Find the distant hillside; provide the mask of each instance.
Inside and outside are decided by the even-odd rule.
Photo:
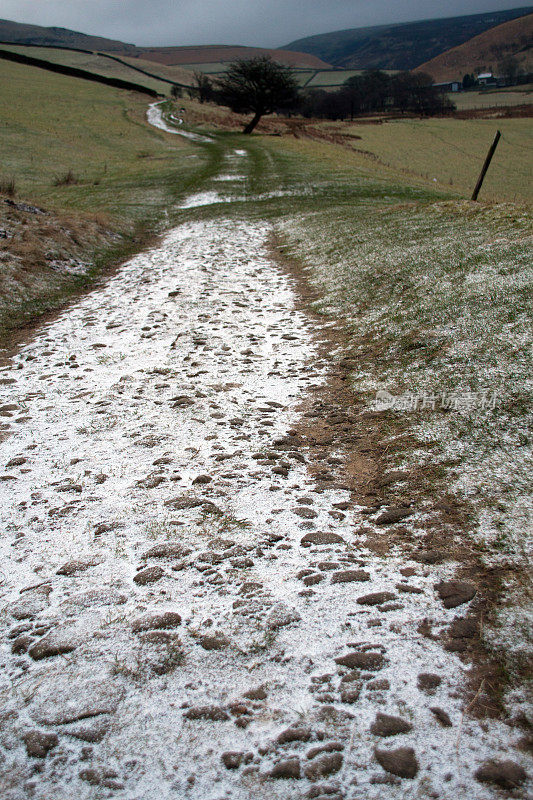
[[[259,55],[268,55],[278,62],[297,67],[308,67],[316,69],[323,69],[331,66],[315,56],[305,53],[250,47],[217,45],[182,47],[141,47],[131,44],[56,27],[43,27],[4,20],[0,20],[0,42],[8,42],[14,44],[77,48],[86,50],[108,52],[116,55],[139,58],[168,66],[185,64],[189,66],[207,63],[226,63],[239,58],[249,58]]]
[[[285,46],[289,50],[297,50],[314,55],[335,66],[356,69],[376,68],[401,70],[412,69],[450,49],[458,46],[489,29],[508,21],[532,13],[533,6],[516,9],[449,18],[337,31],[296,40]]]
[[[477,36],[460,46],[452,49],[421,65],[417,70],[429,73],[437,83],[461,79],[465,74],[488,71],[498,72],[498,64],[505,58],[511,56],[516,58],[523,72],[533,72],[533,14],[504,23]]]
[[[26,24],[0,19],[0,41],[21,44],[32,44],[106,51],[111,52],[117,51],[130,53],[138,49],[134,45],[101,37],[92,36],[58,27],[43,27],[35,25]]]
[[[149,48],[137,48],[137,54],[144,59],[168,65],[180,65],[184,64],[191,66],[209,63],[226,63],[239,59],[245,59],[264,55],[269,56],[274,60],[287,65],[298,67],[309,67],[319,69],[327,68],[331,66],[315,56],[305,53],[289,51],[284,49],[270,49],[238,46],[220,45],[207,45],[205,46],[171,47]]]

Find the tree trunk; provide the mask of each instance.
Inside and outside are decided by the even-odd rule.
[[[244,134],[251,134],[261,119],[262,113],[256,112],[253,118],[245,127],[243,131]]]

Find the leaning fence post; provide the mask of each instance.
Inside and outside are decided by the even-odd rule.
[[[490,148],[486,158],[471,199],[472,201],[476,201],[480,190],[482,186],[486,173],[488,169],[502,133],[498,130],[496,134],[495,138]]]

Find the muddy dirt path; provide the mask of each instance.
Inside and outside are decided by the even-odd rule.
[[[459,623],[471,597],[458,586],[445,606],[434,587],[453,576],[453,564],[427,566],[366,551],[354,534],[363,519],[343,481],[341,454],[332,453],[318,479],[308,474],[306,449],[296,447],[292,430],[309,389],[326,380],[327,366],[317,357],[317,327],[297,307],[291,282],[268,256],[269,225],[222,220],[185,223],[170,232],[157,247],[130,260],[107,284],[43,327],[0,374],[1,640],[3,670],[0,687],[2,793],[4,798],[91,798],[237,800],[255,797],[366,800],[497,796],[473,775],[488,758],[505,759],[514,734],[501,721],[481,722],[465,717],[461,690],[465,669],[458,657],[424,634],[423,620],[430,617],[434,630]],[[377,516],[364,524],[386,531]]]

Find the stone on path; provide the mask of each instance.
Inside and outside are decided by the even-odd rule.
[[[267,616],[266,622],[268,629],[275,630],[300,620],[300,615],[293,609],[291,609],[283,603],[280,602],[274,605],[269,612]]]
[[[344,539],[338,534],[326,532],[314,532],[305,535],[301,540],[300,544],[304,547],[309,547],[313,545],[319,545],[340,544],[344,543]]]
[[[44,733],[37,730],[33,730],[25,733],[22,737],[25,745],[28,756],[39,758],[45,758],[49,751],[56,747],[59,741],[58,736],[53,733]]]
[[[410,508],[391,508],[381,513],[375,520],[375,524],[378,525],[394,524],[409,516],[414,512]]]
[[[370,732],[374,735],[386,737],[408,732],[412,730],[412,725],[407,721],[397,716],[388,715],[381,712],[378,712],[375,719],[370,728]]]
[[[396,595],[393,593],[384,591],[380,592],[372,593],[359,597],[356,602],[361,605],[380,605],[396,598]]]
[[[470,601],[477,594],[477,589],[472,583],[460,580],[452,580],[448,581],[443,581],[436,585],[435,588],[446,609],[454,608],[465,603]]]
[[[132,630],[136,633],[153,630],[173,628],[181,624],[181,616],[176,612],[168,611],[160,614],[150,614],[135,620],[132,624]]]
[[[383,654],[376,652],[353,652],[343,656],[335,658],[335,662],[340,666],[344,666],[353,669],[379,670],[383,665],[385,660]]]
[[[419,766],[414,749],[409,747],[402,747],[392,750],[385,750],[376,748],[374,752],[377,760],[384,770],[399,777],[412,779],[416,776]]]
[[[363,570],[352,570],[348,569],[332,573],[331,583],[339,583],[358,582],[369,581],[370,577],[369,573]]]
[[[156,566],[142,569],[134,576],[133,581],[137,584],[143,586],[156,582],[162,578],[164,574],[164,570],[160,567]]]
[[[480,782],[494,784],[506,790],[510,791],[519,787],[525,782],[528,776],[525,770],[518,764],[510,760],[498,760],[494,759],[485,762],[478,769],[475,774],[475,778]]]
[[[277,779],[301,779],[300,761],[298,757],[286,759],[277,762],[269,773],[270,777]]]
[[[331,753],[323,753],[312,760],[311,763],[305,766],[304,771],[305,776],[310,780],[317,780],[339,771],[343,764],[343,755],[339,752],[333,752]]]
[[[184,714],[184,718],[191,720],[203,720],[201,719],[212,721],[225,721],[230,718],[227,712],[222,707],[214,705],[208,705],[204,706],[198,706],[188,709]]]

